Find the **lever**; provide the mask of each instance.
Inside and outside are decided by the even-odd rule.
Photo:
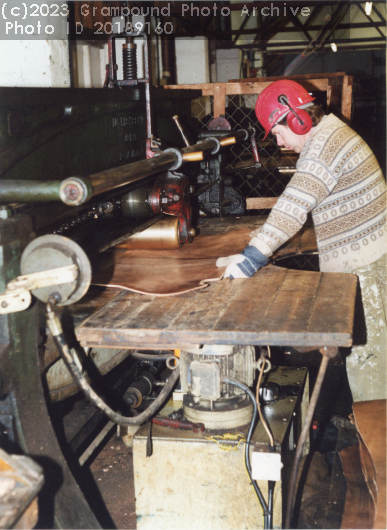
[[[180,123],[177,115],[176,115],[172,117],[184,141],[186,146],[189,147],[190,145],[190,144],[186,136],[185,135]]]

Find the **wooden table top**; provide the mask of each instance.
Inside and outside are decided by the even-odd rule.
[[[352,342],[352,331],[357,282],[357,276],[349,274],[314,272],[291,270],[269,264],[258,272],[254,277],[244,280],[223,279],[203,290],[187,293],[179,296],[164,298],[121,292],[84,321],[76,330],[77,337],[83,346],[144,349],[168,349],[194,347],[203,344],[310,346],[350,346]],[[236,220],[211,220],[204,225],[201,232],[214,234],[241,227],[241,223]],[[289,248],[283,247],[282,255],[290,254],[289,249],[298,253],[311,249],[313,238],[308,231],[289,242]],[[245,218],[242,226],[248,225],[250,218]]]

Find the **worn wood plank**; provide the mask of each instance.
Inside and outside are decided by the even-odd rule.
[[[308,328],[308,333],[320,333],[327,329],[329,329],[333,335],[340,333],[347,335],[349,341],[348,346],[351,346],[351,336],[353,327],[354,315],[354,302],[356,298],[357,276],[350,274],[330,273],[322,274],[317,297],[311,313]],[[339,312],[336,310],[340,308]]]
[[[342,93],[342,99],[341,114],[348,124],[351,120],[352,100],[353,78],[352,76],[345,76],[344,79]]]
[[[369,489],[373,496],[375,503],[375,516],[372,528],[379,529],[386,529],[386,400],[373,400],[364,402],[357,402],[353,404],[353,408],[356,425],[361,437],[360,451],[363,470]],[[371,462],[367,459],[366,452],[370,456]]]
[[[346,497],[343,516],[341,525],[341,529],[372,529],[375,510],[373,500],[368,488],[362,471],[359,445],[354,445],[339,452],[342,463],[344,475],[347,483]]]
[[[326,72],[319,74],[299,74],[286,76],[286,79],[294,80],[296,81],[306,79],[319,79],[328,77]],[[275,77],[257,78],[233,79],[229,80],[229,82],[244,82],[244,83],[257,81],[259,82],[264,81],[268,81],[273,82],[278,80],[282,80],[285,78],[282,76]],[[329,73],[329,77],[342,77],[347,74],[344,72],[338,72],[334,73]]]
[[[226,89],[224,83],[216,83],[213,87],[214,100],[213,107],[213,113],[214,119],[222,115],[225,116],[226,112]]]
[[[278,199],[278,197],[251,197],[246,199],[246,208],[247,210],[258,209],[270,209],[274,207]]]
[[[78,339],[84,342],[96,341],[99,345],[108,344],[118,347],[130,347],[134,344],[168,344],[190,343],[247,344],[310,345],[348,345],[351,341],[353,311],[351,307],[354,303],[356,279],[348,275],[293,271],[269,265],[249,280],[223,280],[203,291],[189,293],[180,297],[166,299],[128,294],[122,294],[99,311],[77,330]]]
[[[77,337],[84,344],[123,348],[138,348],[142,344],[157,349],[158,344],[171,349],[181,344],[262,344],[294,346],[348,346],[351,342],[353,317],[357,278],[347,274],[334,274],[289,270],[271,265],[262,268],[253,278],[245,280],[221,280],[203,290],[172,297],[160,298],[123,292],[85,321],[77,330]],[[264,218],[216,219],[202,223],[203,233],[211,234],[202,246],[196,243],[172,254],[157,253],[153,270],[161,267],[170,274],[169,260],[177,261],[184,267],[189,264],[190,254],[195,255],[196,265],[210,261],[202,258],[207,255],[214,261],[217,255],[222,255],[223,243],[227,250],[226,255],[238,252],[246,243],[251,228],[256,228],[264,222]],[[284,255],[303,252],[309,246],[315,244],[313,229],[308,227],[283,248]],[[128,268],[139,270],[150,257],[130,251],[125,254]],[[228,229],[239,229],[228,234]]]

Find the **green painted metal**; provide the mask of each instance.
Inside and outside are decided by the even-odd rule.
[[[59,191],[60,181],[40,181],[18,180],[9,180],[2,179],[0,183],[0,202],[6,203],[13,202],[42,202],[60,200]]]

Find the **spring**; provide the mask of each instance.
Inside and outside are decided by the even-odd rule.
[[[124,44],[122,49],[123,65],[123,80],[133,80],[137,79],[137,52],[135,44]]]

